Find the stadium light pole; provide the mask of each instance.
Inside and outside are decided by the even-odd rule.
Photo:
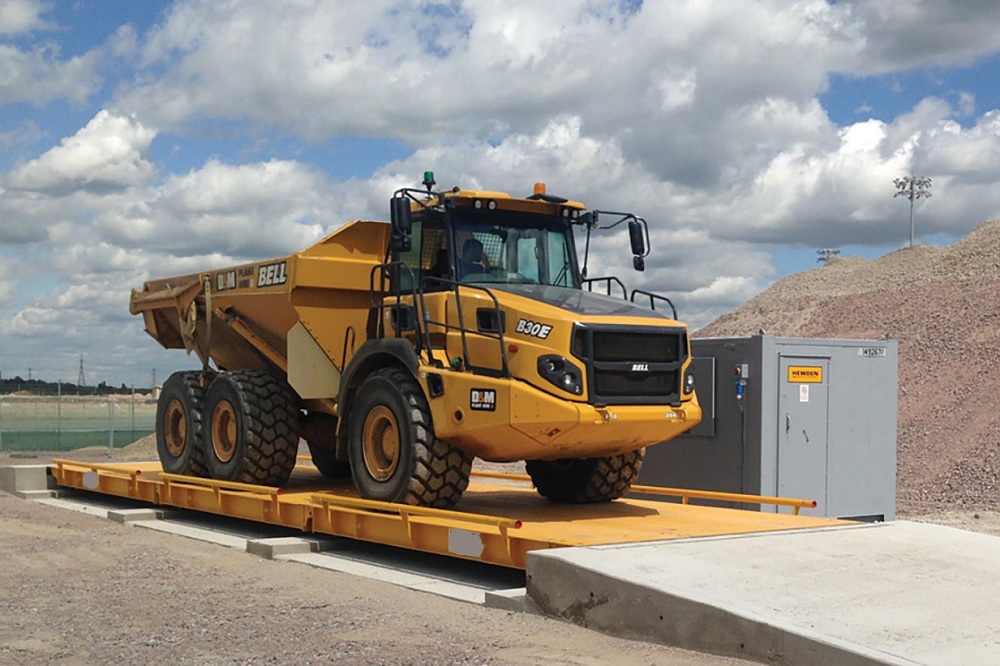
[[[839,255],[841,251],[839,248],[824,248],[817,251],[817,263],[827,263],[830,259]]]
[[[912,248],[914,244],[914,201],[921,198],[931,198],[930,188],[933,180],[929,177],[924,177],[904,176],[893,181],[897,189],[894,198],[902,196],[908,198],[910,202],[910,241],[909,246]]]

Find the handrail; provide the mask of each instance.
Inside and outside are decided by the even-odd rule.
[[[605,277],[589,278],[582,280],[582,284],[587,286],[589,292],[593,292],[592,284],[599,282],[606,282],[606,295],[611,296],[611,286],[612,282],[616,283],[622,289],[622,297],[626,299],[628,296],[627,289],[622,281],[616,276],[607,276]]]
[[[439,508],[427,507],[359,498],[329,493],[315,493],[310,495],[309,500],[326,508],[351,509],[359,510],[367,514],[396,515],[408,520],[410,516],[426,517],[453,520],[510,529],[521,529],[522,520],[484,514],[471,513]]]
[[[802,508],[817,508],[817,502],[813,500],[726,492],[641,485],[631,485],[629,492],[681,498],[683,504],[689,504],[689,499],[700,499],[737,502],[749,504],[764,504],[791,507],[796,516]],[[514,474],[499,472],[473,470],[472,475],[478,477],[502,480],[531,482],[531,477],[526,474]]]
[[[498,340],[501,360],[501,378],[509,378],[510,374],[507,355],[503,337],[502,317],[498,299],[490,289],[476,285],[462,284],[457,282],[453,284],[456,300],[456,308],[459,318],[459,329],[462,342],[465,367],[473,371],[478,370],[482,371],[489,369],[482,366],[476,366],[472,364],[469,355],[467,339],[467,334],[470,330],[465,325],[465,319],[460,291],[463,288],[483,291],[493,301],[493,309],[496,314],[497,330],[496,334],[475,330],[477,335]]]
[[[496,340],[499,347],[501,363],[500,378],[510,378],[509,363],[501,326],[496,333],[481,331],[466,326],[462,306],[460,289],[480,290],[490,298],[498,323],[502,320],[499,301],[489,288],[473,284],[465,284],[439,277],[425,276],[419,284],[414,280],[412,268],[403,262],[397,261],[375,265],[370,274],[369,294],[372,306],[377,311],[376,336],[385,337],[384,315],[386,308],[395,305],[407,305],[402,299],[405,291],[400,288],[402,269],[409,274],[412,286],[406,295],[412,297],[415,314],[415,345],[418,355],[426,349],[431,364],[440,367],[440,363],[435,363],[430,337],[429,325],[441,326],[446,330],[458,330],[462,339],[463,363],[471,371],[485,374],[489,371],[495,373],[494,369],[472,364],[469,352],[467,334],[471,333]],[[449,323],[430,319],[425,299],[425,288],[433,284],[448,286],[455,295],[459,321],[457,326]],[[385,288],[386,279],[392,282],[393,271],[396,271],[395,288],[388,292]],[[375,271],[379,272],[380,285],[377,293],[375,287]],[[395,298],[396,304],[386,305],[387,295]],[[402,337],[400,327],[396,325],[393,337]]]
[[[633,492],[676,497],[682,498],[682,504],[688,504],[690,499],[700,499],[737,502],[752,504],[766,504],[778,506],[785,506],[793,508],[793,513],[797,516],[801,508],[816,508],[818,503],[814,500],[724,492],[640,485],[632,485],[629,492]]]
[[[650,301],[650,310],[656,311],[655,302],[657,300],[665,301],[669,306],[672,313],[673,319],[677,320],[677,312],[676,308],[670,299],[659,294],[640,289],[633,289],[630,296],[624,283],[616,276],[608,276],[604,277],[590,278],[582,280],[582,285],[586,286],[589,292],[593,292],[593,283],[606,282],[606,287],[605,294],[611,296],[612,283],[617,284],[621,288],[623,298],[633,303],[636,303],[636,296],[640,295],[648,297]]]
[[[648,296],[650,300],[650,306],[651,310],[655,311],[655,299],[665,301],[671,308],[673,319],[677,320],[677,311],[674,305],[670,299],[664,296],[643,290],[639,289],[633,289],[630,300],[634,303],[636,295],[641,295]]]
[[[384,311],[386,307],[386,294],[385,283],[387,279],[392,283],[393,270],[396,276],[395,285],[390,295],[396,298],[396,304],[404,304],[402,300],[404,292],[401,288],[403,268],[408,272],[412,287],[407,295],[412,297],[415,304],[417,288],[411,267],[400,261],[374,265],[370,273],[369,294],[371,304],[377,311],[376,336],[380,338],[385,337]],[[419,317],[417,317],[417,350],[420,351],[421,338]],[[379,274],[380,284],[377,294],[378,298],[376,302],[375,278],[376,270]],[[394,337],[400,337],[400,327],[396,324]]]
[[[346,368],[348,343],[350,340],[351,352],[353,357],[355,351],[356,337],[356,332],[352,324],[346,328],[342,354],[342,362],[340,370],[342,371]]]

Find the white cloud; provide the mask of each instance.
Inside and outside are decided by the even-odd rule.
[[[850,71],[859,74],[890,72],[931,65],[945,67],[968,64],[976,58],[995,53],[1000,43],[1000,36],[996,28],[1000,21],[1000,4],[992,2],[944,3],[934,0],[884,0],[880,2],[850,0],[839,3],[852,21],[856,21],[860,34],[864,34],[864,45],[851,65]]]
[[[634,112],[648,104],[662,113],[682,107],[714,117],[731,105],[788,94],[796,105],[805,103],[823,86],[831,49],[823,40],[836,12],[817,0],[785,9],[782,3],[745,2],[696,8],[668,3],[645,3],[637,16],[628,17],[621,3],[466,2],[450,11],[432,13],[429,6],[412,3],[354,6],[306,3],[280,5],[249,1],[224,6],[195,0],[177,3],[145,44],[146,63],[166,69],[166,75],[123,95],[122,104],[167,127],[202,113],[235,119],[249,117],[310,137],[357,133],[399,137],[415,143],[435,143],[447,135],[481,136],[513,131],[536,131],[545,115],[573,111],[607,132],[624,119],[634,128]]]
[[[4,338],[6,348],[0,357],[4,376],[19,375],[27,376],[27,367],[33,367],[35,376],[50,380],[76,380],[79,355],[84,354],[89,377],[108,379],[125,378],[141,386],[149,381],[151,367],[174,369],[193,366],[193,362],[182,354],[167,354],[143,333],[137,319],[128,314],[128,287],[111,278],[49,291],[8,318],[0,318],[0,336]]]
[[[98,87],[99,79],[95,71],[99,54],[91,53],[62,60],[57,47],[50,45],[43,45],[31,51],[23,51],[8,45],[0,44],[0,71],[3,75],[0,79],[0,99],[9,102],[28,102],[38,104],[46,104],[58,99],[66,99],[76,102],[82,102]]]
[[[889,67],[892,59],[873,66],[869,31],[878,30],[883,42],[902,39],[920,18],[938,18],[942,11],[933,3],[917,3],[897,25],[864,5],[807,0],[791,4],[778,0],[737,0],[720,4],[643,3],[634,16],[628,4],[618,2],[560,3],[470,1],[445,7],[413,3],[350,5],[307,2],[279,6],[257,0],[240,0],[225,6],[203,0],[186,0],[176,3],[144,45],[145,63],[165,74],[122,91],[120,104],[161,127],[175,128],[204,115],[235,121],[247,119],[313,140],[348,133],[392,137],[419,148],[537,134],[557,116],[578,117],[584,135],[616,144],[626,161],[636,161],[660,179],[695,188],[728,187],[752,178],[786,147],[798,142],[836,144],[836,132],[817,100],[832,72],[861,75]],[[936,41],[941,63],[965,50],[986,53],[1000,45],[977,27],[973,45]],[[944,23],[958,30],[989,19],[996,10],[951,11]]]
[[[301,250],[350,218],[386,219],[389,195],[399,186],[416,186],[424,169],[435,170],[441,189],[457,185],[527,194],[536,180],[546,181],[549,191],[601,208],[635,212],[649,220],[653,248],[644,274],[633,273],[622,229],[593,237],[590,275],[618,274],[630,285],[668,294],[695,326],[746,300],[775,277],[774,246],[811,249],[861,243],[891,246],[907,236],[905,202],[893,199],[892,178],[909,173],[934,176],[934,199],[919,203],[919,233],[962,234],[981,220],[1000,215],[1000,117],[969,92],[941,87],[900,116],[837,126],[820,103],[830,75],[891,77],[917,65],[949,66],[1000,50],[995,29],[999,10],[987,2],[944,7],[928,1],[878,3],[765,0],[734,0],[725,3],[493,1],[361,3],[177,0],[145,35],[125,26],[81,56],[64,58],[55,40],[18,48],[0,42],[0,98],[40,104],[63,98],[84,103],[106,76],[126,73],[100,111],[82,129],[47,150],[35,147],[49,127],[0,127],[0,144],[31,152],[0,178],[0,243],[7,246],[0,271],[0,332],[6,336],[3,355],[44,355],[45,343],[73,370],[81,345],[114,338],[95,363],[139,368],[164,362],[127,313],[127,290],[152,276],[175,275]],[[413,150],[407,157],[374,168],[373,175],[335,180],[309,162],[328,139],[349,135],[401,142]],[[43,4],[4,3],[0,33],[60,35],[42,22]],[[191,163],[158,156],[155,139],[197,143],[211,156]],[[306,157],[280,151],[290,136]],[[211,143],[217,131],[227,134],[227,145]]]
[[[57,195],[81,191],[100,193],[111,193],[148,183],[156,174],[156,167],[144,156],[156,134],[155,130],[145,127],[133,118],[102,110],[82,129],[39,157],[15,169],[6,179],[6,187],[14,190]]]
[[[6,256],[6,253],[0,253],[0,313],[4,307],[10,305],[13,301],[16,286],[22,277],[20,273],[20,263],[16,256]]]
[[[0,43],[0,104],[23,102],[42,107],[58,100],[67,100],[78,106],[84,104],[103,84],[102,71],[110,65],[115,66],[122,60],[131,56],[136,48],[136,36],[133,28],[127,24],[120,27],[102,43],[96,44],[90,50],[64,58],[58,38],[72,29],[40,18],[51,9],[51,3],[28,0],[4,0],[0,5],[0,35],[20,36],[24,33],[44,31],[48,38],[31,43],[30,47],[22,49],[12,44]]]
[[[209,249],[225,257],[258,258],[299,250],[317,241],[329,230],[343,222],[331,216],[332,203],[325,177],[296,162],[275,160],[262,163],[234,166],[211,160],[200,169],[181,176],[173,176],[143,199],[99,215],[93,224],[106,240],[123,246],[183,256],[202,255]]]
[[[43,3],[36,0],[5,0],[0,6],[0,35],[12,35],[27,32],[42,27],[44,23],[41,18],[44,7]]]

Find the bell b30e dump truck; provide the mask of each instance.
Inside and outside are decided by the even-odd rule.
[[[586,278],[591,233],[627,222],[634,266],[641,271],[649,245],[648,225],[637,215],[586,209],[582,204],[549,195],[541,183],[525,199],[494,191],[434,190],[433,173],[426,172],[422,189],[400,189],[391,200],[391,222],[351,221],[307,250],[283,257],[189,275],[151,280],[132,293],[130,311],[143,316],[146,331],[165,347],[196,353],[202,370],[175,373],[162,385],[155,422],[158,453],[165,472],[273,486],[287,482],[302,438],[316,466],[325,477],[351,477],[360,495],[368,499],[445,508],[455,506],[467,486],[474,457],[497,462],[523,461],[539,494],[560,503],[604,502],[623,496],[637,476],[646,447],[672,438],[699,423],[687,332],[668,299],[645,291],[628,291],[617,277]],[[585,237],[584,260],[578,261],[574,235]]]

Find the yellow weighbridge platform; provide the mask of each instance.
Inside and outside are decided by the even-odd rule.
[[[810,528],[840,524],[844,521],[798,515],[799,509],[816,506],[811,501],[639,486],[633,486],[632,492],[679,497],[681,502],[629,499],[594,505],[561,505],[548,502],[534,491],[527,476],[473,472],[473,480],[455,510],[443,510],[360,499],[349,479],[339,483],[323,477],[305,459],[301,459],[287,484],[282,489],[162,473],[159,462],[98,464],[55,459],[49,470],[59,486],[297,529],[304,532],[345,537],[521,569],[525,568],[528,551],[561,547],[629,543]],[[752,504],[773,504],[792,508],[792,513],[774,513],[691,505],[688,499],[705,499]]]

